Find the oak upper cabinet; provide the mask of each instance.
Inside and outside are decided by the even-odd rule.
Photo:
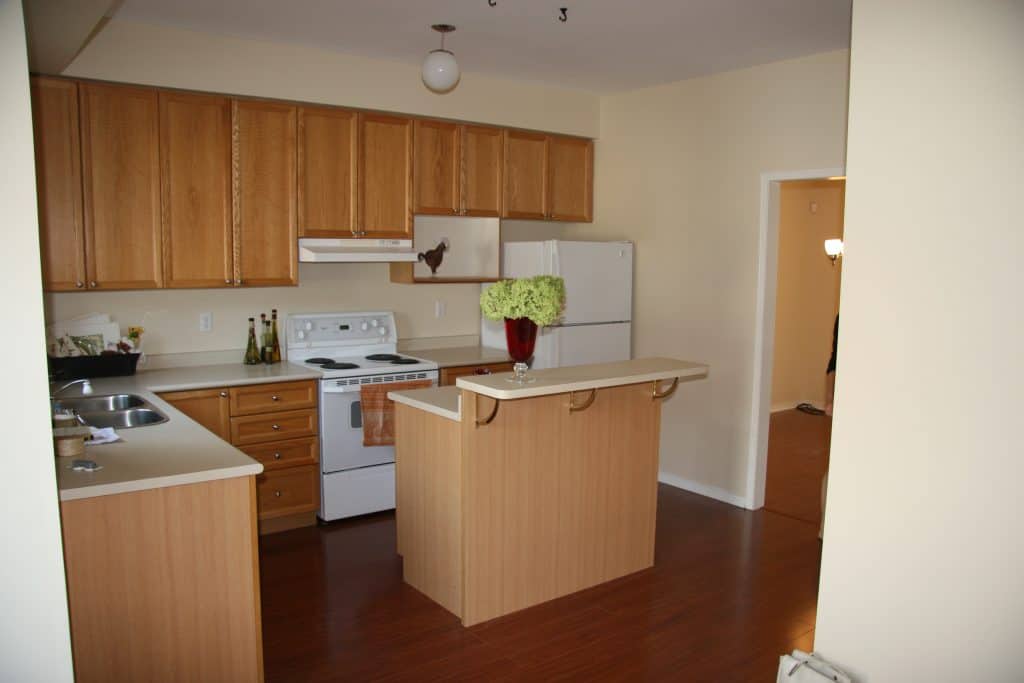
[[[231,100],[226,98],[162,91],[159,96],[160,110],[160,143],[165,286],[170,287],[220,287],[233,285],[233,254],[231,178]]]
[[[488,216],[500,216],[504,146],[501,129],[488,127],[427,120],[416,120],[414,128],[414,212],[421,214]]]
[[[232,137],[234,218],[234,272],[236,285],[259,285],[272,286],[297,284],[297,110],[295,106],[272,102],[234,100],[233,105],[233,133]]]
[[[505,167],[503,195],[503,216],[511,218],[542,219],[547,217],[547,136],[544,134],[510,130],[505,133]]]
[[[31,90],[35,139],[36,175],[44,289],[51,291],[84,289],[86,284],[84,234],[83,226],[78,97],[78,86],[74,82],[56,79],[32,77]]]
[[[356,112],[334,108],[301,107],[298,111],[298,227],[300,237],[352,237],[356,229],[356,197],[358,116]]]
[[[159,127],[158,91],[149,89],[84,83],[80,86],[80,113],[84,218],[87,288],[94,289],[158,288],[163,285],[160,208]]]
[[[229,393],[227,388],[210,389],[164,393],[159,396],[163,399],[210,431],[214,433],[223,440],[230,442],[231,438],[230,407]]]
[[[560,136],[548,136],[548,186],[547,197],[548,201],[547,218],[555,220],[581,222],[588,222],[592,220],[593,152],[593,141],[588,139]]]
[[[413,122],[410,118],[376,114],[359,113],[357,191],[358,221],[357,235],[370,237],[410,238],[412,231],[412,190]]]
[[[592,221],[593,142],[587,139],[518,131],[506,131],[503,216],[511,218],[540,219],[587,222]]]
[[[414,213],[427,214],[454,215],[460,214],[462,209],[460,196],[461,126],[449,122],[426,120],[416,120],[414,124],[414,152],[413,191]]]

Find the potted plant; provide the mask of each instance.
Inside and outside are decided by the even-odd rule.
[[[535,345],[538,327],[552,324],[561,316],[565,303],[565,290],[564,281],[561,277],[542,275],[537,277],[502,280],[487,288],[481,295],[481,311],[486,318],[497,321],[504,320],[508,352],[514,363],[514,377],[509,380],[524,384],[533,380],[526,377],[527,363],[532,357]]]

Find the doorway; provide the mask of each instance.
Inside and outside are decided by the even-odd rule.
[[[817,525],[821,522],[822,480],[827,471],[831,431],[831,397],[826,372],[832,354],[834,331],[838,312],[841,258],[831,259],[825,252],[825,240],[842,239],[845,178],[792,180],[779,183],[774,325],[771,362],[771,384],[764,507],[768,510]]]

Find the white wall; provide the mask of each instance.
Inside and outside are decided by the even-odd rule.
[[[634,349],[635,356],[663,355],[709,363],[709,379],[684,385],[663,409],[661,467],[666,480],[740,505],[747,491],[748,447],[753,371],[760,178],[761,172],[841,167],[844,161],[848,54],[843,50],[601,98],[601,138],[596,145],[595,224],[571,229],[573,238],[630,239],[636,242]]]
[[[214,35],[175,28],[115,20],[107,24],[64,73],[69,76],[378,109],[591,136],[598,135],[599,98],[586,92],[492,78],[466,72],[456,91],[439,97],[422,86],[417,65],[354,57],[322,49]],[[47,294],[47,320],[53,321],[93,312],[112,313],[123,327],[141,323],[147,330],[145,350],[156,355],[244,349],[247,317],[275,307],[283,314],[302,311],[395,310],[402,339],[479,334],[478,285],[392,285],[386,264],[302,264],[299,269],[300,287],[232,290],[197,290]],[[507,238],[536,232],[528,223],[516,221],[502,227]],[[199,313],[212,311],[215,325],[210,333],[198,332]],[[441,319],[433,317],[437,299],[445,302],[447,314]]]
[[[989,0],[951,2],[856,0],[853,9],[845,259],[841,297],[842,320],[828,497],[815,648],[858,674],[857,681],[1021,681],[1020,647],[1024,633],[1024,524],[1019,491],[1024,477],[1020,430],[1021,389],[1024,379],[1021,255],[1024,250],[1024,224],[1019,203],[1024,160],[1024,3]]]
[[[21,3],[16,0],[0,0],[0,156],[4,161],[0,171],[0,205],[4,210],[4,247],[8,254],[3,280],[4,294],[5,355],[10,361],[5,370],[5,391],[0,393],[0,411],[8,428],[4,450],[4,494],[0,497],[4,558],[0,563],[0,679],[14,681],[71,681],[72,673],[67,606],[52,444],[50,436],[46,365],[44,352],[42,302],[38,286],[40,275],[34,161],[25,38]]]

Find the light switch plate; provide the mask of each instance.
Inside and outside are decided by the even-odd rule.
[[[212,329],[212,312],[201,312],[199,318],[199,332],[210,332]]]

